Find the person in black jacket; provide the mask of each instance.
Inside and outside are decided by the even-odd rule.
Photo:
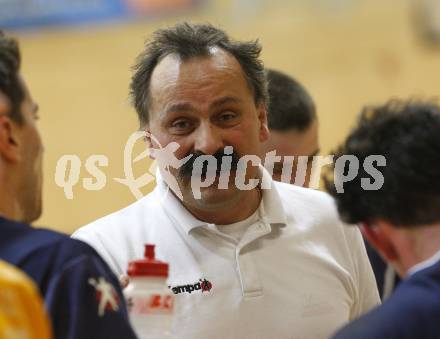
[[[306,187],[310,185],[311,170],[313,157],[319,154],[318,118],[316,112],[316,106],[311,96],[304,86],[295,79],[287,74],[277,70],[266,68],[266,76],[268,84],[269,103],[268,104],[268,125],[270,132],[268,139],[261,144],[262,158],[263,160],[268,152],[276,151],[276,155],[282,157],[279,161],[275,162],[273,166],[272,175],[273,180],[286,182]],[[293,157],[291,174],[283,177],[283,169],[289,158]],[[305,159],[305,166],[300,165]],[[301,156],[303,160],[299,160]]]
[[[440,133],[440,107],[434,103],[410,101],[392,101],[385,105],[366,109],[360,117],[358,125],[351,133],[337,152],[335,159],[339,159],[342,155],[354,156],[359,160],[359,172],[355,179],[347,182],[343,179],[349,169],[348,163],[336,169],[334,177],[327,177],[326,186],[330,194],[335,198],[341,218],[349,224],[358,224],[367,240],[374,246],[385,260],[390,263],[403,279],[394,292],[383,304],[351,323],[336,334],[334,339],[412,339],[416,338],[433,339],[440,339]],[[368,163],[381,173],[381,179],[373,181]]]

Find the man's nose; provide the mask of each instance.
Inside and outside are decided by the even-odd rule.
[[[225,146],[222,138],[222,134],[218,127],[209,122],[201,124],[198,128],[197,133],[195,133],[194,150],[200,152],[204,154],[210,155],[214,154]]]

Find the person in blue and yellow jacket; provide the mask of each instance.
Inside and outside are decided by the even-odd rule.
[[[54,337],[58,339],[69,338],[93,339],[106,338],[128,339],[136,338],[129,321],[119,282],[109,268],[94,250],[83,242],[71,239],[66,235],[43,229],[36,229],[28,225],[40,216],[42,209],[42,161],[43,147],[36,123],[38,119],[38,106],[32,98],[23,78],[19,73],[20,63],[20,55],[17,43],[12,39],[5,36],[0,32],[0,235],[0,259],[21,269],[34,281],[45,301],[45,305],[52,323]]]
[[[14,339],[18,338],[29,339],[51,339],[52,337],[50,324],[40,295],[34,283],[23,273],[13,266],[1,261],[0,262],[0,338],[7,339]]]

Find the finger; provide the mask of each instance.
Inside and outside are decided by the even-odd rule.
[[[128,276],[122,275],[120,275],[119,278],[119,282],[121,286],[123,289],[128,286],[129,282],[129,280]]]

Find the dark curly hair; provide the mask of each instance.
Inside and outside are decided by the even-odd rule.
[[[337,173],[333,176],[328,173],[324,179],[326,190],[335,198],[341,218],[348,223],[370,222],[380,219],[387,221],[399,227],[410,227],[418,225],[431,224],[440,220],[440,109],[438,105],[432,102],[405,101],[393,100],[382,106],[364,109],[360,116],[357,127],[351,132],[344,143],[337,151],[335,155],[335,161],[344,154],[354,155],[358,158],[360,165],[358,175],[354,180],[344,183],[343,193],[338,193],[334,184]],[[370,177],[362,166],[364,159],[370,155],[383,155],[386,159],[386,166],[376,168],[382,173],[384,180],[383,186],[378,190],[363,190],[360,179]]]
[[[22,123],[22,118],[20,106],[24,98],[24,91],[19,78],[19,74],[21,59],[18,44],[14,39],[5,36],[3,32],[0,29],[0,91],[9,99],[11,106],[11,110],[9,113],[12,119],[18,123]]]
[[[249,85],[253,92],[256,103],[267,103],[267,88],[263,64],[259,58],[261,47],[257,41],[241,42],[231,40],[224,31],[209,24],[192,24],[184,22],[170,28],[160,29],[154,32],[151,40],[146,42],[145,48],[137,58],[137,62],[133,69],[134,73],[130,85],[130,95],[141,125],[144,126],[148,121],[149,91],[150,79],[154,69],[161,60],[168,55],[175,54],[183,61],[196,57],[209,55],[210,48],[215,47],[221,48],[232,55],[241,65]]]

